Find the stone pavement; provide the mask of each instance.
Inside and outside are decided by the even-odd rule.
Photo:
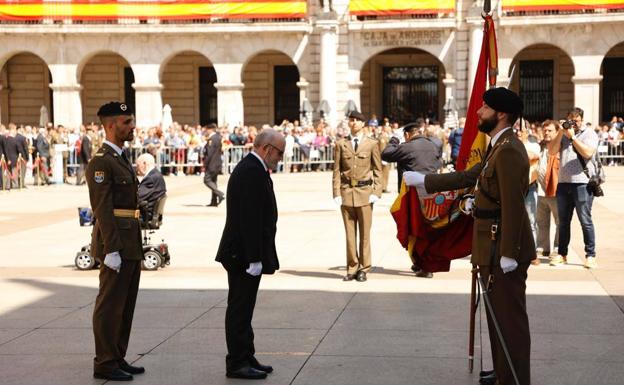
[[[395,238],[395,227],[388,211],[396,193],[388,194],[375,206],[372,239],[374,270],[367,283],[341,282],[344,271],[344,235],[340,215],[331,198],[331,173],[274,175],[279,211],[277,247],[283,269],[274,276],[263,276],[254,321],[258,358],[276,367],[266,384],[326,385],[369,384],[478,384],[478,376],[467,372],[467,356],[470,265],[466,259],[453,262],[450,272],[436,274],[433,279],[416,279],[409,270],[410,262]],[[100,384],[92,378],[93,340],[90,319],[98,282],[96,271],[78,271],[72,266],[75,253],[88,241],[91,228],[79,228],[76,207],[88,205],[87,187],[63,185],[0,193],[0,385]],[[224,377],[224,317],[227,283],[223,269],[213,260],[224,223],[225,204],[218,208],[204,207],[210,198],[199,177],[168,177],[169,196],[163,228],[156,235],[169,243],[172,255],[171,265],[159,271],[143,273],[129,352],[129,359],[148,368],[146,374],[134,377],[137,384],[206,384],[243,383]],[[593,211],[597,229],[599,269],[583,270],[583,246],[578,222],[574,222],[570,265],[554,268],[544,263],[529,270],[527,303],[531,322],[533,383],[540,385],[571,384],[624,384],[624,264],[621,251],[624,184],[624,168],[608,168],[607,197],[596,199]],[[483,320],[484,363],[490,369],[486,328]],[[475,369],[479,370],[479,333]]]

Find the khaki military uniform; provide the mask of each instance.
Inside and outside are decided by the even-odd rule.
[[[360,271],[369,272],[371,267],[370,230],[372,223],[372,206],[369,202],[369,197],[374,194],[380,198],[382,193],[381,178],[381,161],[378,140],[363,136],[358,148],[354,151],[350,138],[338,140],[335,147],[335,161],[333,171],[333,196],[342,198],[341,211],[345,228],[346,236],[347,274],[354,274]],[[356,250],[356,240],[359,227],[359,248]]]
[[[388,183],[391,166],[390,162],[382,162],[381,181],[382,188],[382,192],[388,192]],[[388,143],[390,138],[388,134],[382,131],[378,138],[379,148],[381,154]]]
[[[527,153],[521,141],[517,139],[511,129],[507,129],[499,138],[482,163],[466,171],[454,173],[431,175],[425,176],[425,187],[428,192],[452,190],[477,185],[475,193],[475,214],[471,262],[479,267],[480,274],[487,284],[492,274],[493,279],[489,292],[489,296],[521,385],[530,385],[530,334],[528,318],[526,310],[526,285],[527,271],[531,260],[536,257],[535,246],[524,201],[528,189],[529,173],[529,163]],[[510,385],[515,383],[488,312],[488,324],[494,367],[500,385]],[[518,266],[514,271],[504,274],[500,267],[501,255],[518,261]],[[498,230],[493,259],[491,254],[492,246],[491,234],[493,225],[498,225]],[[498,211],[498,218],[482,218],[486,216],[493,216]]]
[[[91,253],[100,263],[100,286],[94,309],[93,320],[96,354],[94,361],[94,371],[107,373],[119,367],[126,355],[138,290],[143,254],[139,220],[137,191],[139,182],[130,163],[105,143],[98,151],[88,164],[86,173],[91,205],[96,220],[92,234]],[[120,253],[122,260],[121,268],[119,274],[102,263],[106,255],[116,251]]]

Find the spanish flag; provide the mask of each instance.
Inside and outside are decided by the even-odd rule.
[[[472,191],[455,191],[440,193],[419,197],[415,188],[407,188],[403,181],[400,193],[390,210],[397,226],[397,237],[402,246],[407,249],[412,261],[425,271],[433,272],[450,271],[450,260],[466,257],[471,253],[473,218],[460,212],[459,201],[463,196]],[[486,84],[496,86],[497,64],[497,50],[493,19],[489,15],[485,17],[483,41],[467,114],[460,150],[457,161],[456,169],[460,171],[471,167],[480,161],[485,152],[486,142],[485,135],[477,130],[478,121],[477,110],[482,106],[482,96],[486,89]]]

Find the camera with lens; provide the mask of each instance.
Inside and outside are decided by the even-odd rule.
[[[600,197],[604,196],[604,192],[600,184],[600,179],[594,176],[589,179],[587,186],[587,189],[596,197]]]
[[[576,130],[577,128],[576,121],[572,120],[567,120],[562,123],[562,127],[567,130],[568,129],[573,128]]]

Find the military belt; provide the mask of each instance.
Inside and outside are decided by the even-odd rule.
[[[371,179],[363,181],[359,181],[355,179],[351,179],[350,181],[350,185],[353,187],[361,187],[368,186],[373,184],[373,182]]]
[[[131,218],[139,219],[140,215],[140,211],[138,210],[124,209],[114,209],[113,212],[114,216],[118,217]]]
[[[501,210],[499,209],[490,210],[475,208],[473,211],[473,217],[479,219],[500,219],[501,217]]]

